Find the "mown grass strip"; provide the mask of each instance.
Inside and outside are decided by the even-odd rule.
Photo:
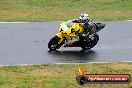
[[[85,68],[86,72],[89,74],[128,74],[132,75],[132,69],[131,71],[132,65],[132,63],[126,62],[122,63],[98,63],[80,64],[53,64],[39,65],[21,66],[1,66],[0,69],[0,88],[82,88],[76,82],[75,78],[78,73],[78,68],[80,67]],[[111,88],[131,88],[132,86],[132,82],[129,84],[87,84],[82,87],[86,88],[88,87],[93,88],[100,88],[104,87]]]
[[[84,13],[89,13],[91,19],[96,20],[128,20],[132,19],[132,0],[0,0],[0,21],[7,21],[13,22],[11,21],[18,22],[24,21],[29,22],[29,21],[31,22],[38,21],[36,22],[47,21],[55,21],[66,20],[76,18],[80,15],[80,13],[86,12]]]

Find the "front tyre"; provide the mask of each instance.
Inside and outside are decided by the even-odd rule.
[[[52,51],[56,51],[55,50],[60,48],[63,44],[63,42],[59,44],[58,43],[60,39],[58,36],[54,36],[49,42],[48,44],[48,48]]]

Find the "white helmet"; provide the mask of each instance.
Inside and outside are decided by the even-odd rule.
[[[90,21],[90,17],[89,19],[88,14],[82,13],[79,18],[80,23],[90,22],[88,21]]]

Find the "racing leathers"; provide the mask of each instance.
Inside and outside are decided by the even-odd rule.
[[[91,20],[88,22],[82,23],[84,26],[85,31],[90,31],[91,33],[96,32],[96,26]],[[73,20],[69,20],[63,23],[65,24],[62,24],[62,30],[65,31],[73,25],[73,23],[79,23],[81,22],[77,19],[71,19]]]

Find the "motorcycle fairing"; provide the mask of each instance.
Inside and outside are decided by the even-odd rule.
[[[59,33],[55,34],[60,38],[60,41],[57,43],[60,44],[63,40],[64,38],[68,39],[77,38],[78,36],[77,35],[78,33],[82,33],[84,30],[83,26],[81,24],[77,23],[73,23],[72,27],[68,28],[66,31],[62,30],[61,29],[62,25],[66,24],[64,23],[62,23],[59,30]]]

